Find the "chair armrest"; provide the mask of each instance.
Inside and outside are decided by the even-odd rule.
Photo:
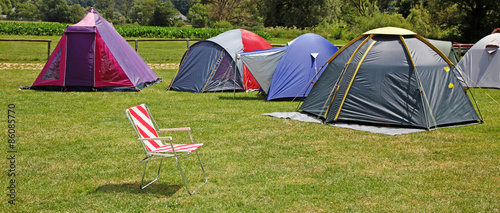
[[[191,130],[190,127],[183,127],[181,128],[174,128],[160,129],[160,131],[189,131]]]
[[[137,139],[140,141],[149,140],[170,140],[171,142],[172,138],[173,137],[168,136],[166,137],[161,137],[145,138],[141,138]]]

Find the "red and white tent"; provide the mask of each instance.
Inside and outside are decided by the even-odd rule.
[[[235,89],[239,91],[243,90],[260,89],[259,85],[252,75],[241,61],[235,59],[237,53],[273,48],[265,39],[254,33],[243,29],[235,29],[223,33],[215,37],[202,41],[196,43],[187,50],[181,62],[180,68],[177,74],[171,82],[170,89],[180,91],[187,91],[200,93],[210,91],[231,91]],[[235,60],[236,62],[236,70],[235,67]]]

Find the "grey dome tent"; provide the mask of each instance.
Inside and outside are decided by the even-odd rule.
[[[338,122],[421,129],[430,129],[447,126],[482,122],[475,110],[464,88],[460,87],[459,81],[450,69],[453,65],[444,54],[422,37],[411,31],[399,28],[387,27],[369,31],[352,40],[331,57],[325,70],[312,89],[302,105],[300,106],[299,111],[321,119],[324,123],[333,124]]]
[[[467,52],[454,69],[454,71],[460,79],[464,87],[471,87],[494,88],[500,89],[500,53],[499,49],[500,39],[500,33],[493,33],[483,38],[472,46],[472,48]]]

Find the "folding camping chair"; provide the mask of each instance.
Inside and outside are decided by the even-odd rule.
[[[199,148],[204,144],[201,143],[197,144],[193,143],[193,139],[190,131],[190,127],[177,128],[163,129],[159,129],[148,108],[145,104],[143,104],[127,109],[126,112],[127,116],[138,136],[138,140],[142,143],[143,147],[146,152],[146,157],[140,161],[144,163],[144,170],[140,186],[141,190],[150,185],[157,180],[158,180],[161,168],[162,162],[164,158],[173,157],[175,158],[185,185],[187,191],[191,195],[204,185],[208,180],[201,160],[197,150]],[[191,192],[189,188],[180,163],[179,158],[181,156],[188,155],[194,151],[197,155],[198,159],[205,178],[204,182],[195,190]],[[161,132],[167,132],[170,131],[188,131],[191,142],[190,144],[174,144],[172,141],[172,137],[165,137],[161,135]],[[153,160],[160,160],[160,164],[158,170],[156,178],[152,181],[144,185],[144,178],[146,173],[147,163]]]

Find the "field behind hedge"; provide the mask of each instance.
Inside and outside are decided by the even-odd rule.
[[[500,90],[486,89],[472,89],[484,119],[485,124],[447,128],[413,134],[390,136],[264,116],[263,113],[294,111],[299,102],[268,102],[257,92],[237,93],[233,99],[233,93],[212,93],[196,94],[166,90],[177,69],[153,69],[165,81],[136,93],[128,92],[103,93],[18,91],[19,86],[30,85],[41,70],[21,67],[0,69],[2,110],[6,119],[10,105],[15,113],[15,149],[9,148],[7,119],[3,120],[0,150],[4,159],[1,165],[0,186],[4,195],[0,201],[1,211],[30,212],[46,211],[81,212],[87,211],[106,212],[218,212],[344,212],[500,212],[500,109]],[[159,181],[145,190],[138,190],[143,168],[139,161],[145,156],[125,115],[125,109],[145,102],[151,109],[160,127],[191,126],[195,142],[205,143],[200,152],[210,181],[193,196],[187,195],[173,159],[167,159]],[[166,42],[140,46],[139,53],[150,63],[177,63],[186,49],[185,42]],[[18,44],[7,51],[1,46],[0,64],[43,63],[46,56],[46,44],[35,48],[35,43]],[[188,180],[195,184],[201,183],[201,178],[194,169],[195,157],[191,156],[182,159],[188,169]],[[15,178],[15,205],[9,205],[8,187]],[[15,152],[15,177],[9,176],[12,163],[6,159]],[[41,55],[38,59],[20,57],[39,51]],[[186,135],[173,135],[175,141],[182,142]],[[48,39],[59,39],[52,37],[36,37]]]

